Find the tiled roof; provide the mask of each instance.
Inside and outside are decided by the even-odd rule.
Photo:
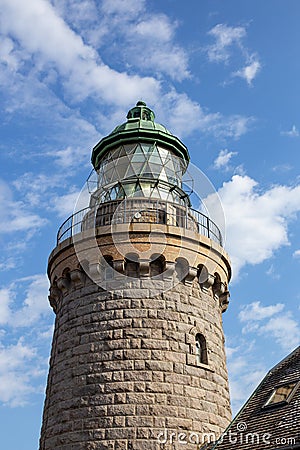
[[[300,381],[300,346],[278,364],[269,372],[227,429],[223,436],[216,444],[209,447],[210,449],[223,450],[227,450],[231,449],[238,450],[255,450],[266,449],[271,450],[300,449],[300,385],[299,383],[292,397],[288,403],[282,403],[266,407],[264,406],[276,388],[279,386],[290,384]]]

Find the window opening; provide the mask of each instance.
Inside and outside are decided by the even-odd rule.
[[[196,358],[197,364],[207,364],[207,354],[206,341],[203,335],[199,333],[197,333],[196,338]]]
[[[265,402],[264,407],[287,404],[291,399],[296,390],[300,383],[299,381],[297,382],[293,382],[283,385],[276,387],[272,392],[266,403]]]

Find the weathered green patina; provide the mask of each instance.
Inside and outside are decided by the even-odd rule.
[[[129,110],[126,122],[116,127],[110,134],[99,141],[93,149],[91,161],[94,167],[97,171],[100,161],[103,157],[110,149],[122,144],[128,143],[143,142],[148,143],[155,142],[160,144],[165,148],[185,160],[188,165],[189,159],[190,159],[187,147],[175,136],[168,131],[167,128],[162,125],[155,122],[155,114],[144,102],[138,101],[135,107]]]

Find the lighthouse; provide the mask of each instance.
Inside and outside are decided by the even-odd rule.
[[[202,211],[194,210],[183,181],[190,159],[187,147],[162,125],[156,122],[154,112],[140,100],[127,114],[127,120],[98,142],[92,152],[93,182],[88,207],[76,211],[59,229],[56,246],[49,257],[48,272],[50,283],[49,301],[56,315],[39,450],[89,450],[100,449],[121,450],[196,449],[207,440],[217,439],[230,422],[231,418],[222,318],[229,302],[228,284],[231,276],[230,260],[224,249],[221,233],[217,225]]]

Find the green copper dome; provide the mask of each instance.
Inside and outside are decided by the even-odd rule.
[[[131,108],[127,115],[127,122],[124,123],[118,126],[107,136],[100,140],[100,141],[93,149],[91,161],[94,167],[97,170],[103,157],[108,151],[117,146],[122,144],[143,142],[146,143],[159,143],[165,148],[186,161],[187,165],[189,161],[189,155],[187,147],[175,136],[168,131],[166,127],[154,121],[155,115],[153,111],[147,107],[146,103],[142,101],[138,101],[135,107]]]

